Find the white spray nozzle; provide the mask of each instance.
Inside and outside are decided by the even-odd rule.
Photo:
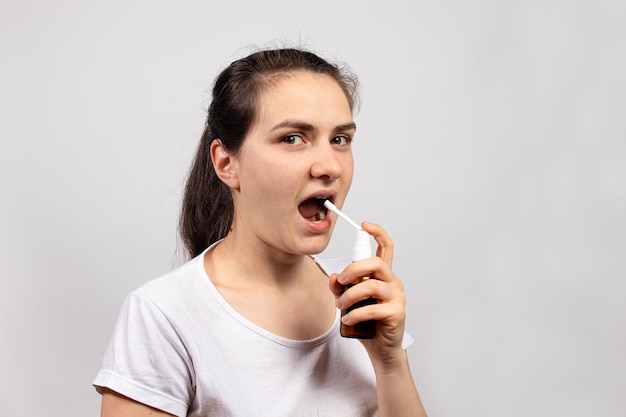
[[[328,209],[332,211],[345,220],[357,230],[357,236],[354,248],[353,249],[353,261],[355,261],[371,257],[372,250],[370,245],[369,234],[365,231],[355,222],[338,209],[333,203],[328,200],[326,200],[323,205]]]
[[[329,200],[325,200],[323,204],[328,209],[332,211],[345,220],[354,227],[357,231],[362,231],[362,228],[355,222],[342,212]]]

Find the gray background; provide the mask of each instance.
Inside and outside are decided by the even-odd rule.
[[[194,1],[1,1],[0,6],[0,192],[0,416],[86,416],[99,414],[99,398],[91,385],[125,293],[178,265],[176,225],[183,179],[201,131],[211,82],[221,68],[249,51],[248,45],[306,45],[328,58],[348,62],[362,81],[362,111],[357,115],[356,178],[345,210],[353,219],[380,222],[396,241],[395,272],[405,281],[408,298],[408,329],[417,341],[409,348],[415,379],[431,416],[626,416],[626,80],[626,2],[620,0],[548,1],[300,1],[230,2]],[[354,232],[341,222],[328,252],[349,256]]]

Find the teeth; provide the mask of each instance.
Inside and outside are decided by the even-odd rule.
[[[320,210],[316,215],[307,219],[307,220],[315,222],[323,221],[325,220],[327,216],[327,212],[324,210]]]
[[[315,196],[313,198],[319,201],[319,209],[317,213],[313,216],[306,219],[313,222],[319,222],[324,221],[327,217],[327,210],[324,206],[323,202],[329,199],[329,197],[321,196]]]
[[[323,221],[325,220],[327,215],[327,211],[325,207],[323,206],[323,202],[327,200],[327,197],[316,197],[320,202],[320,207],[315,217],[317,222],[318,221]]]

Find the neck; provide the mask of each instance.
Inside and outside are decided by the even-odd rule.
[[[242,283],[259,284],[283,288],[300,285],[301,281],[305,279],[308,271],[317,266],[310,256],[304,255],[289,254],[278,250],[257,239],[253,240],[246,237],[238,236],[236,232],[231,232],[215,248],[211,256],[212,262],[216,268],[229,270],[230,279],[236,279]]]

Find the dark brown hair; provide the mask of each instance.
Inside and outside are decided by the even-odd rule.
[[[330,76],[343,88],[353,112],[357,104],[357,79],[348,69],[331,63],[308,51],[298,49],[286,48],[280,49],[262,50],[233,62],[219,74],[215,81],[205,126],[185,187],[179,224],[179,232],[189,257],[194,257],[198,255],[211,244],[226,236],[231,226],[234,210],[231,192],[228,186],[222,182],[216,174],[210,156],[210,145],[212,141],[219,138],[227,151],[235,155],[239,152],[245,138],[257,115],[257,106],[261,93],[282,75],[300,71],[305,71]]]

